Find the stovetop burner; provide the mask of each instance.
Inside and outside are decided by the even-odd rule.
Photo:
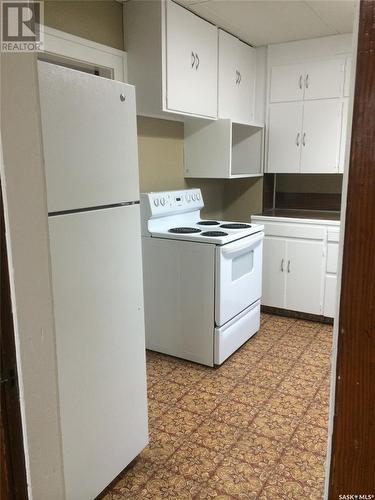
[[[219,225],[220,223],[218,221],[208,220],[203,220],[197,223],[198,225],[207,226]]]
[[[206,231],[201,233],[202,236],[213,237],[227,236],[228,234],[228,233],[221,231]]]
[[[251,227],[251,225],[243,223],[227,223],[229,224],[224,224],[220,225],[221,228],[230,229],[246,229]]]
[[[179,227],[175,228],[172,228],[167,231],[171,233],[183,234],[196,233],[200,233],[201,231],[201,230],[197,228],[185,227]]]

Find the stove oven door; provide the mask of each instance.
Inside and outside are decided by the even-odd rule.
[[[221,326],[228,322],[256,301],[260,299],[261,295],[262,261],[262,244],[264,233],[260,232],[255,234],[216,248],[216,272],[215,295],[215,320],[216,326]]]

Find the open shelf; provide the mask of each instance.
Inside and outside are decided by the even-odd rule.
[[[229,119],[220,119],[215,121],[193,120],[185,122],[185,141],[184,145],[185,167],[185,177],[201,178],[223,178],[227,179],[262,176],[263,140],[263,126],[236,123]]]

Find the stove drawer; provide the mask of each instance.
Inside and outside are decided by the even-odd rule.
[[[215,314],[215,326],[222,326],[243,311],[253,303],[261,298],[262,266],[262,244],[264,235],[263,231],[222,246],[217,246],[216,253]]]
[[[225,325],[219,328],[215,328],[214,341],[214,363],[218,365],[222,364],[226,359],[259,330],[260,326],[260,301],[257,302],[241,313]]]

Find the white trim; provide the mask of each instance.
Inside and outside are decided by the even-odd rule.
[[[116,80],[127,82],[127,53],[123,51],[76,36],[47,26],[43,26],[44,38],[44,52],[64,57],[69,59],[86,63],[105,68],[110,68],[113,72],[113,78]]]

